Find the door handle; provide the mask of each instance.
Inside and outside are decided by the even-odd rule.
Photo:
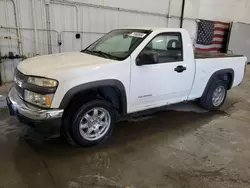
[[[177,66],[174,70],[179,73],[183,73],[182,72],[187,70],[187,68],[183,66]]]

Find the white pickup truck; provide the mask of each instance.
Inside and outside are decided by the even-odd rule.
[[[243,56],[239,55],[194,53],[191,40],[187,31],[182,29],[174,29],[164,28],[162,29],[124,29],[114,30],[105,35],[87,48],[80,52],[65,53],[34,57],[23,61],[18,66],[15,73],[15,86],[10,90],[7,99],[10,114],[18,117],[21,122],[37,128],[46,127],[53,128],[59,125],[62,133],[70,140],[82,146],[94,145],[103,141],[110,136],[118,117],[133,113],[184,101],[199,99],[201,106],[209,110],[217,110],[223,105],[228,90],[242,83],[247,59]]]

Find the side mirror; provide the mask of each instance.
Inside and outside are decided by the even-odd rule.
[[[145,52],[143,53],[142,53],[137,57],[136,61],[136,65],[139,66],[153,64],[157,64],[159,62],[159,58],[157,53],[149,52],[150,53]]]

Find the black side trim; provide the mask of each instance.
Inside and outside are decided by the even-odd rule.
[[[219,70],[214,73],[213,74],[210,78],[208,82],[202,95],[203,97],[208,91],[209,87],[213,81],[214,79],[229,73],[230,75],[231,73],[232,78],[232,82],[230,84],[228,89],[231,89],[232,85],[234,81],[234,70],[232,69],[221,69],[223,70]],[[221,79],[224,80],[222,79],[226,79],[222,77]]]
[[[111,86],[115,87],[120,90],[121,95],[122,109],[122,113],[123,115],[127,113],[127,100],[126,91],[124,86],[119,80],[111,79],[107,79],[109,80],[104,80],[91,82],[79,85],[69,90],[65,95],[61,103],[59,108],[61,109],[65,109],[68,105],[71,99],[78,93],[86,90],[99,88],[100,87],[107,86]]]

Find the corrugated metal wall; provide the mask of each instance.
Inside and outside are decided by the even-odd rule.
[[[57,0],[53,1],[45,0],[35,0],[35,10],[32,9],[32,0],[0,0],[0,25],[7,27],[15,27],[15,19],[13,1],[16,7],[16,16],[18,25],[20,28],[24,55],[30,57],[35,55],[35,45],[34,26],[32,14],[34,10],[36,17],[38,51],[37,53],[42,55],[49,53],[50,48],[47,44],[51,43],[51,49],[53,53],[72,51],[78,51],[84,48],[110,30],[118,28],[131,27],[179,27],[179,19],[174,17],[168,20],[169,0],[86,0],[62,1],[63,5]],[[196,32],[196,24],[194,19],[198,18],[202,18],[214,20],[229,21],[237,21],[250,22],[249,12],[250,8],[250,3],[246,0],[209,0],[186,0],[185,17],[193,19],[184,19],[184,26],[190,33],[193,38]],[[16,29],[8,29],[0,28],[0,50],[3,55],[11,51],[19,55],[17,40],[11,40],[3,39],[3,36],[11,36],[13,37],[17,35]],[[2,64],[2,77],[4,81],[11,81],[13,76],[13,70],[17,61],[4,60]],[[182,0],[172,0],[170,6],[170,15],[180,17]],[[49,2],[49,9],[50,19],[46,20],[46,2]],[[50,34],[48,35],[47,29],[48,20],[50,25]],[[75,34],[80,33],[82,37],[76,40]],[[47,39],[51,37],[51,42]],[[59,41],[63,44],[58,45]]]

